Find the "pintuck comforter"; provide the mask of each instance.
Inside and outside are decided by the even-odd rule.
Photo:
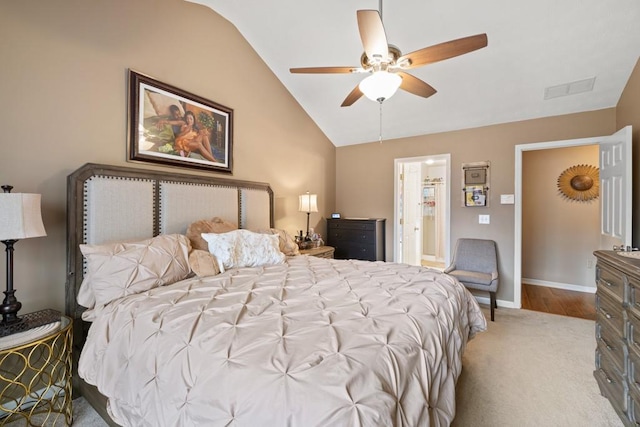
[[[190,279],[117,300],[86,315],[93,321],[79,363],[79,375],[107,396],[112,419],[125,426],[403,426],[449,426],[455,415],[455,383],[461,371],[461,356],[469,339],[486,328],[486,321],[472,295],[453,278],[434,270],[394,263],[336,260],[300,256],[288,258],[284,264],[231,270],[217,276]]]

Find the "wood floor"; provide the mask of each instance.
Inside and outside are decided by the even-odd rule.
[[[596,319],[595,298],[595,294],[571,291],[541,286],[526,284],[522,284],[522,308],[532,310],[592,320]]]

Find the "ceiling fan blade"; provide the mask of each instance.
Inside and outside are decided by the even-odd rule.
[[[361,68],[359,67],[305,67],[301,68],[290,68],[290,73],[318,73],[322,74],[327,73],[351,73],[360,72]]]
[[[402,68],[409,69],[440,61],[471,52],[487,46],[488,40],[486,34],[480,34],[450,41],[428,47],[406,54],[399,58],[397,62],[400,63],[404,60],[409,60],[411,64]]]
[[[363,96],[363,94],[360,90],[358,84],[349,94],[345,99],[341,105],[341,107],[345,107],[350,106],[361,97]]]
[[[413,94],[426,98],[432,96],[437,92],[432,86],[412,75],[407,73],[401,72],[396,73],[402,77],[402,81],[400,87],[402,89]]]
[[[378,10],[357,10],[357,16],[358,26],[362,42],[366,55],[370,60],[378,57],[382,60],[386,59],[389,54],[388,45],[384,27]]]

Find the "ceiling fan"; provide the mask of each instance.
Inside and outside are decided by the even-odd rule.
[[[364,95],[369,98],[380,103],[394,94],[398,88],[419,96],[426,98],[436,93],[435,89],[427,83],[406,72],[406,70],[447,59],[474,51],[487,46],[487,34],[480,34],[449,41],[414,51],[404,56],[396,46],[388,44],[380,12],[376,10],[357,10],[357,19],[359,31],[364,50],[360,60],[361,67],[320,67],[290,68],[291,73],[321,74],[328,73],[367,73],[372,74],[358,84],[345,99],[341,105],[343,107],[350,106]]]

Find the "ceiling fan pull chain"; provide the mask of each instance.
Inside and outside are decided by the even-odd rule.
[[[380,115],[379,120],[379,143],[382,143],[382,104],[383,104],[382,100],[379,100],[379,111]]]

